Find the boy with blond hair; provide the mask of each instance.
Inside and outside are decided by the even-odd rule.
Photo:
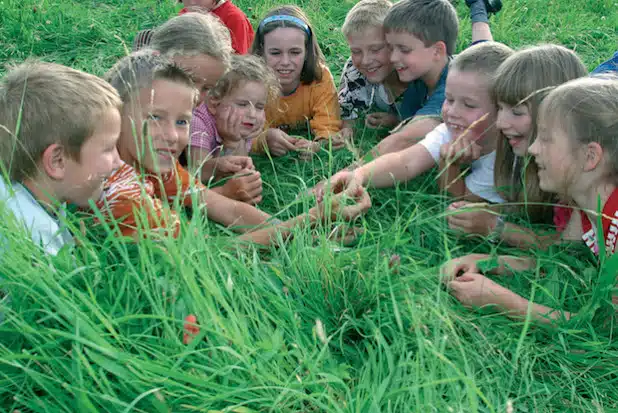
[[[498,137],[498,133],[495,127],[497,113],[496,104],[491,98],[490,91],[493,78],[499,66],[512,54],[512,50],[503,44],[492,42],[485,42],[464,51],[453,60],[446,82],[445,94],[446,99],[442,108],[444,122],[438,126],[421,141],[405,150],[384,155],[352,171],[341,171],[330,179],[330,184],[335,193],[344,190],[355,192],[359,186],[370,186],[380,188],[389,187],[398,182],[405,182],[432,168],[438,162],[451,173],[441,174],[440,182],[443,187],[459,186],[468,199],[484,199],[493,202],[502,202],[493,184],[493,172],[495,157],[495,147]],[[461,164],[471,162],[470,173],[463,182],[459,180]]]
[[[65,202],[84,207],[100,198],[106,178],[121,164],[116,147],[120,132],[120,97],[110,85],[98,77],[57,64],[38,62],[27,62],[10,71],[0,82],[0,165],[5,179],[0,179],[0,202],[28,231],[32,240],[50,254],[57,254],[63,245],[72,243],[73,239],[63,222]]]

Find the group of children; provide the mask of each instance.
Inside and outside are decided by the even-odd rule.
[[[472,45],[454,57],[458,28],[457,14],[448,0],[403,0],[393,5],[387,0],[361,0],[348,12],[342,30],[351,50],[337,90],[310,22],[298,6],[283,6],[270,10],[254,31],[245,15],[229,0],[185,0],[185,9],[156,29],[140,32],[134,42],[135,51],[122,59],[102,79],[61,65],[28,61],[7,73],[0,85],[0,162],[6,179],[0,181],[0,199],[27,228],[35,242],[53,255],[73,238],[63,225],[64,204],[73,204],[84,210],[98,209],[117,233],[139,240],[145,237],[180,236],[179,207],[205,208],[209,219],[243,233],[240,238],[264,245],[289,235],[294,227],[339,219],[354,220],[371,206],[366,187],[386,187],[411,179],[439,164],[439,186],[459,200],[449,207],[449,227],[522,247],[542,247],[563,238],[582,237],[597,252],[596,204],[600,196],[606,251],[613,253],[615,234],[610,225],[618,212],[613,156],[618,147],[613,140],[618,109],[618,80],[589,77],[579,57],[562,46],[546,45],[515,51],[492,40],[487,13],[500,11],[500,1],[467,0],[473,22]],[[276,157],[296,150],[306,157],[323,149],[337,149],[353,138],[363,116],[367,128],[399,126],[370,152],[363,165],[338,172],[317,190],[317,205],[303,215],[281,222],[253,206],[261,201],[262,179],[248,154],[265,152]],[[475,263],[487,257],[475,255],[455,259],[443,267],[450,290],[464,304],[494,304],[515,315],[530,311],[542,321],[569,314],[530,303],[482,275]],[[513,222],[515,216],[537,223],[555,224],[560,235],[536,233]],[[525,268],[532,260],[501,256],[502,270]],[[289,135],[300,128],[310,139]],[[211,188],[211,183],[225,178],[225,184]],[[485,209],[474,208],[479,201],[488,202]]]

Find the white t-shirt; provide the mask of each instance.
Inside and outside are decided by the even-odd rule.
[[[61,248],[66,244],[73,244],[74,240],[70,232],[59,224],[58,220],[51,215],[33,196],[22,184],[13,182],[12,189],[7,185],[4,179],[0,178],[0,210],[9,211],[13,214],[18,221],[22,223],[30,235],[34,243],[40,246],[48,253],[55,256]]]
[[[470,169],[470,173],[466,176],[465,181],[466,186],[471,193],[496,204],[505,202],[495,190],[494,179],[494,168],[496,155],[495,151],[490,153],[481,157],[472,163]],[[440,156],[440,147],[444,144],[448,143],[452,141],[452,136],[447,127],[446,124],[442,123],[429,133],[428,133],[424,139],[419,142],[430,154],[436,162],[439,162]]]

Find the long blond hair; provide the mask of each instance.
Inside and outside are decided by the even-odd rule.
[[[513,106],[526,105],[532,119],[532,131],[528,137],[527,148],[535,140],[537,131],[536,123],[540,104],[552,88],[569,81],[587,75],[586,69],[580,58],[573,52],[559,45],[541,45],[518,51],[501,65],[496,75],[492,90],[492,96],[495,101]],[[555,195],[543,192],[539,187],[536,164],[528,156],[522,157],[516,156],[506,138],[501,134],[497,144],[494,177],[495,186],[502,197],[509,202],[518,203],[514,210],[525,213],[531,222],[540,223],[550,223],[553,215],[551,204],[555,202]]]

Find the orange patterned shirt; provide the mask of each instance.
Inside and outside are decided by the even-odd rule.
[[[142,175],[132,166],[125,164],[115,171],[106,181],[102,198],[96,205],[107,219],[117,224],[122,234],[128,236],[133,236],[145,231],[170,232],[177,238],[180,230],[180,221],[177,213],[170,208],[177,200],[180,205],[192,206],[192,196],[206,189],[203,184],[193,177],[177,162],[175,170],[167,175],[159,176],[152,174]]]

